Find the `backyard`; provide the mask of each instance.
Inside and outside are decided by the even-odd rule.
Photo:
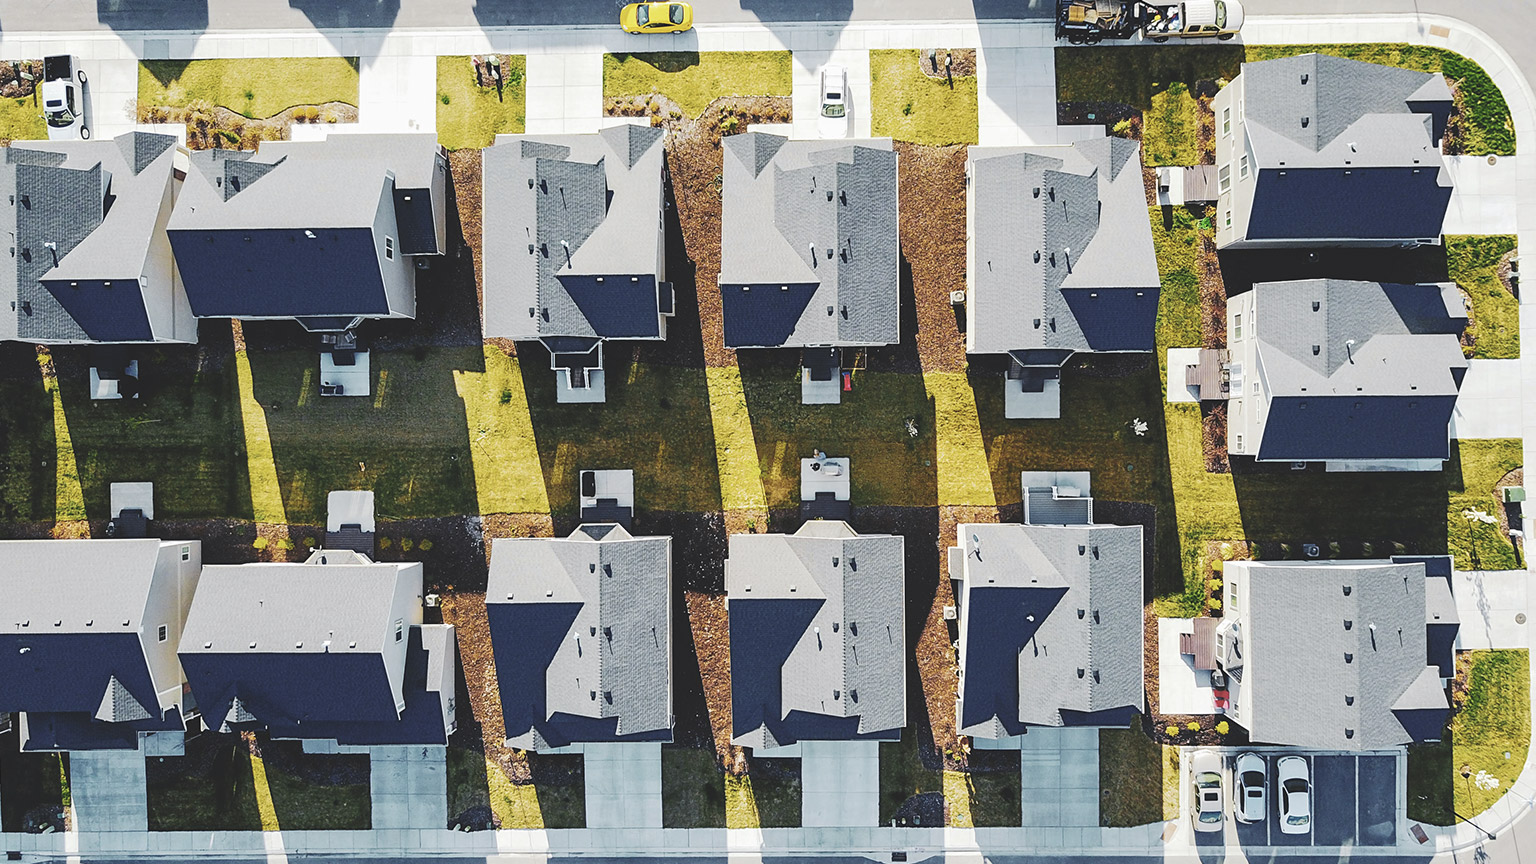
[[[497,62],[493,65],[468,56],[438,56],[437,61],[437,91],[436,125],[439,142],[447,149],[482,148],[492,145],[496,135],[522,133],[525,129],[526,105],[526,58],[521,55],[491,55]]]
[[[979,141],[978,89],[975,74],[956,74],[948,81],[944,76],[926,74],[920,64],[920,52],[914,49],[870,50],[870,70],[872,90],[871,122],[873,135],[925,145],[973,144]]]

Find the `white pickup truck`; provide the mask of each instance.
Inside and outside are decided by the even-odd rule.
[[[49,139],[90,139],[90,132],[85,120],[85,88],[87,76],[74,55],[55,55],[44,58],[41,91]]]
[[[1226,41],[1236,36],[1243,23],[1244,12],[1239,0],[1192,0],[1170,3],[1141,0],[1058,0],[1055,36],[1075,44],[1095,44],[1104,40],[1127,40],[1140,37],[1162,44],[1170,39],[1213,38]]]

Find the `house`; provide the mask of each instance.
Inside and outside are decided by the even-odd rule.
[[[603,345],[608,340],[665,340],[668,320],[676,312],[672,284],[666,281],[664,205],[667,180],[662,130],[648,125],[623,124],[587,134],[497,136],[495,145],[483,151],[484,336],[539,342],[550,352],[558,402],[603,402],[606,398]]]
[[[206,566],[178,653],[207,727],[220,732],[265,730],[275,739],[300,739],[308,750],[324,752],[389,745],[444,746],[456,727],[454,697],[456,650],[453,626],[423,623],[423,572],[421,563],[377,563],[355,551],[320,549],[302,563],[262,563]]]
[[[1141,168],[1139,143],[1110,136],[1061,146],[970,147],[967,163],[967,222],[966,351],[973,355],[1006,355],[1005,416],[1009,418],[1059,418],[1061,367],[1077,353],[1152,352],[1160,283]]]
[[[1468,321],[1459,289],[1453,284],[1406,285],[1314,279],[1260,284],[1228,301],[1228,453],[1264,461],[1326,461],[1330,470],[1439,470],[1450,454],[1449,424],[1467,366],[1458,338]]]
[[[344,333],[367,319],[416,317],[416,271],[446,252],[447,160],[433,133],[333,134],[320,141],[264,141],[257,151],[204,150],[194,154],[168,230],[193,313],[199,318],[293,319],[311,332]]]
[[[1218,179],[1216,242],[1223,249],[1341,246],[1385,246],[1437,244],[1453,187],[1439,149],[1453,103],[1444,76],[1318,54],[1305,55],[1243,64],[1240,74],[1211,101],[1217,120],[1216,159]]]
[[[1125,726],[1144,706],[1143,671],[1143,539],[1141,526],[1094,523],[1087,473],[1026,472],[1023,477],[1027,522],[1023,524],[964,524],[957,526],[958,545],[948,550],[949,576],[958,584],[960,676],[956,710],[960,734],[995,740],[1024,734],[1029,726]]]
[[[842,396],[842,349],[886,346],[900,342],[900,252],[897,157],[890,138],[794,141],[761,131],[723,138],[721,267],[719,273],[725,345],[731,349],[794,348],[802,350],[802,404],[837,403]]]
[[[1223,604],[1214,653],[1228,686],[1227,718],[1246,728],[1254,742],[1329,750],[1377,750],[1419,741],[1438,741],[1449,711],[1444,680],[1454,675],[1453,649],[1458,625],[1450,585],[1450,558],[1395,558],[1390,560],[1277,562],[1232,560],[1224,567]]]
[[[508,746],[542,751],[587,742],[670,742],[672,738],[671,537],[634,537],[618,523],[589,523],[564,538],[503,538],[493,540],[486,603]]]
[[[45,344],[196,343],[198,329],[179,277],[166,232],[187,156],[172,136],[131,131],[111,140],[16,141],[6,148],[0,168],[0,196],[10,204],[1,210],[13,248],[12,265],[0,275],[0,316],[0,339]]]
[[[844,521],[808,521],[794,534],[731,534],[725,572],[731,644],[732,743],[767,751],[805,741],[898,740],[906,721],[906,671],[904,538],[898,535],[859,535]]]
[[[0,711],[19,715],[21,749],[33,751],[143,750],[142,755],[180,755],[190,703],[185,702],[183,669],[175,653],[202,570],[200,542],[150,539],[0,540],[0,581],[4,598],[4,631],[0,642]]]

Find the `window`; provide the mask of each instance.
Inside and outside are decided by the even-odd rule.
[[[185,562],[190,560],[190,546],[185,546],[185,545],[180,548],[180,554],[181,560]]]
[[[1239,432],[1235,437],[1237,450],[1241,453],[1243,446],[1243,435]]]
[[[403,620],[397,620],[395,623],[394,641],[397,643],[403,641],[404,635],[404,631]]]
[[[1255,395],[1259,394],[1260,390],[1260,385],[1258,381],[1254,381],[1252,384],[1252,391]]]
[[[1222,113],[1223,136],[1228,136],[1231,132],[1231,108],[1228,106],[1223,108]]]
[[[1231,186],[1231,165],[1222,165],[1218,171],[1219,187],[1220,192],[1224,193],[1229,191]]]
[[[1247,178],[1249,171],[1249,162],[1247,154],[1245,153],[1241,155],[1239,165],[1240,169],[1239,173],[1241,178]]]
[[[1232,213],[1230,209],[1227,209],[1224,214],[1224,223],[1225,227],[1231,227],[1232,223]]]
[[[394,260],[394,241],[392,237],[385,236],[385,258],[389,260]]]
[[[164,644],[168,639],[168,626],[163,624],[158,626],[157,635],[157,641]]]
[[[1234,340],[1238,340],[1242,339],[1242,317],[1240,313],[1233,316],[1234,336]]]
[[[1237,611],[1239,604],[1239,587],[1237,583],[1229,579],[1227,583],[1229,594],[1228,606],[1231,611]]]

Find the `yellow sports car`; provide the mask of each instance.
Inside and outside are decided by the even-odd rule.
[[[622,29],[626,32],[639,34],[680,33],[691,29],[693,22],[693,13],[689,3],[667,2],[640,2],[627,4],[621,9],[620,20]]]

